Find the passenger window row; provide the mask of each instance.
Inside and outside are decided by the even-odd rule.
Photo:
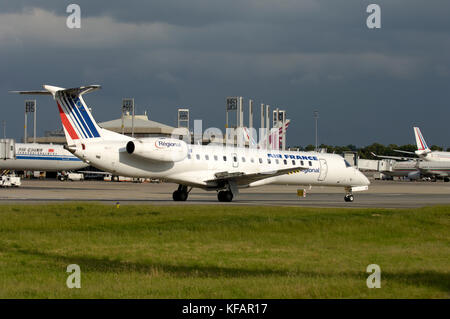
[[[305,165],[303,160],[302,160],[298,162],[300,166],[304,166]],[[238,159],[237,156],[233,156],[233,161],[237,163]],[[213,155],[214,161],[218,161],[218,155]],[[245,157],[241,157],[241,162],[245,163],[246,162],[246,158]],[[195,158],[200,161],[200,155],[196,153]],[[285,159],[283,161],[284,165],[288,165],[288,161],[289,160]],[[264,159],[260,158],[258,159],[260,164],[263,164],[263,160]],[[192,159],[192,155],[188,153],[187,159]],[[272,163],[271,159],[267,159],[267,164],[271,164]],[[227,161],[227,157],[225,154],[223,157],[223,161]],[[250,159],[250,163],[254,163],[254,159],[252,156]],[[297,165],[296,161],[292,159],[292,165]],[[205,160],[209,160],[209,155],[205,155]],[[275,159],[275,163],[279,165],[279,159]],[[308,165],[312,167],[312,161],[308,161]]]

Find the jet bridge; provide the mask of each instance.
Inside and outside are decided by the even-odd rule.
[[[356,167],[360,170],[376,171],[381,172],[390,172],[394,171],[394,168],[396,161],[391,159],[373,160],[364,159],[360,159],[357,152],[348,151],[343,153],[343,157],[351,166]]]
[[[0,160],[14,159],[16,158],[15,145],[15,140],[13,139],[0,139]]]
[[[392,172],[394,168],[395,160],[387,159],[379,160],[375,160],[359,159],[358,162],[358,169],[362,170],[366,170],[382,172]]]

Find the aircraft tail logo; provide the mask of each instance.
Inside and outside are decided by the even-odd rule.
[[[418,127],[414,127],[415,139],[416,139],[417,149],[419,151],[429,151],[429,149],[425,141],[419,128]]]
[[[43,87],[53,94],[56,101],[65,134],[69,144],[71,141],[80,140],[93,139],[101,137],[101,129],[97,124],[93,118],[82,97],[84,93],[90,92],[99,88],[99,86],[90,86],[71,89],[64,89],[46,85]]]
[[[57,103],[57,105],[64,131],[67,142],[69,146],[81,141],[85,142],[100,139],[127,141],[133,138],[100,128],[94,119],[91,113],[83,99],[82,95],[100,89],[100,85],[93,85],[67,89],[48,85],[43,85],[45,90],[35,91],[10,91],[14,93],[32,95],[52,95]]]

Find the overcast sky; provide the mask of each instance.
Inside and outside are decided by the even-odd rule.
[[[261,102],[286,109],[291,122],[288,133],[288,145],[314,144],[313,110],[319,110],[319,143],[338,145],[354,144],[362,147],[373,142],[403,144],[414,143],[412,125],[419,125],[428,143],[450,147],[448,123],[450,116],[450,1],[381,0],[284,0],[180,0],[122,1],[0,0],[0,74],[1,120],[7,120],[7,137],[23,138],[23,122],[24,96],[9,94],[9,90],[40,89],[42,84],[70,87],[99,83],[103,89],[85,97],[97,120],[104,121],[120,117],[121,97],[134,97],[138,113],[148,110],[151,119],[175,126],[177,107],[190,107],[192,119],[203,119],[205,127],[225,127],[225,100],[227,96],[244,96],[246,102],[251,97],[258,106]],[[38,97],[38,135],[43,135],[45,130],[61,128],[55,102],[48,97]],[[66,5],[76,2],[81,8],[81,29],[66,28]],[[381,5],[381,29],[368,29],[366,8],[371,2]],[[253,121],[259,123],[259,106]]]

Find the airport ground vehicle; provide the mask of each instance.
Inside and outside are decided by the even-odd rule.
[[[21,186],[21,178],[14,175],[4,175],[0,177],[0,186],[3,187],[17,187]]]

